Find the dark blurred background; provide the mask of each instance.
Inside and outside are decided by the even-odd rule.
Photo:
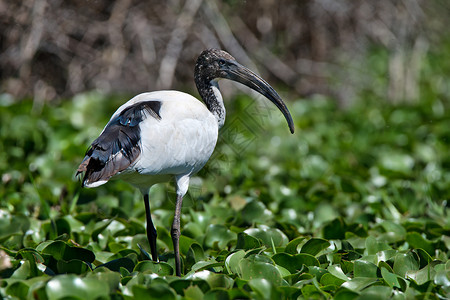
[[[450,2],[441,0],[387,0],[367,1],[345,0],[273,0],[251,1],[234,0],[224,1],[180,0],[158,1],[124,0],[0,0],[0,93],[14,99],[33,97],[35,101],[63,99],[84,91],[96,89],[106,93],[135,93],[160,89],[180,89],[190,92],[194,90],[193,69],[196,57],[204,48],[217,47],[227,50],[243,64],[258,72],[283,93],[295,98],[319,94],[328,95],[346,106],[367,91],[377,93],[388,101],[414,101],[421,97],[420,82],[427,74],[423,64],[429,61],[429,55],[448,41]],[[435,80],[444,80],[443,73]],[[438,50],[433,57],[439,57]]]

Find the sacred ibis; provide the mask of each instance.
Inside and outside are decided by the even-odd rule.
[[[99,137],[93,141],[77,170],[77,175],[84,172],[82,187],[97,187],[113,179],[121,179],[140,189],[143,195],[145,204],[147,237],[150,245],[152,260],[157,261],[156,239],[157,233],[152,221],[149,199],[149,189],[155,184],[175,179],[177,197],[173,222],[171,230],[175,259],[176,275],[181,277],[181,269],[179,249],[180,219],[183,197],[188,189],[190,177],[201,169],[213,153],[218,137],[218,131],[225,123],[225,108],[218,84],[218,79],[225,78],[239,82],[262,94],[277,106],[286,119],[291,133],[294,133],[294,125],[289,111],[277,92],[265,81],[253,72],[240,64],[227,52],[215,49],[202,51],[196,62],[194,76],[198,91],[204,103],[186,93],[168,90],[143,93],[136,96],[118,108],[104,128]]]

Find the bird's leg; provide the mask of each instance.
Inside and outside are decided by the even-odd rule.
[[[180,229],[180,222],[181,212],[183,197],[182,195],[177,195],[176,205],[175,210],[174,218],[171,230],[171,235],[173,243],[174,250],[175,260],[176,275],[180,277],[181,275],[181,265],[179,249],[179,240],[181,232]]]
[[[144,195],[144,200],[146,213],[147,231],[146,229],[147,236],[150,246],[152,258],[153,261],[157,262],[158,260],[156,245],[157,233],[156,229],[152,221],[150,206],[148,193]]]

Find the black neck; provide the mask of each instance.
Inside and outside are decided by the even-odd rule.
[[[222,98],[220,94],[219,87],[216,80],[209,80],[200,76],[195,76],[195,82],[199,93],[201,97],[208,109],[217,119],[219,126],[219,128],[223,126],[225,119],[226,113]]]

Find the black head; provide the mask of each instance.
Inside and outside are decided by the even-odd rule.
[[[294,125],[290,113],[285,104],[275,90],[265,81],[259,76],[247,68],[241,65],[229,54],[223,50],[213,49],[208,49],[201,53],[197,60],[195,68],[195,81],[199,90],[201,86],[208,85],[213,80],[221,78],[229,79],[238,82],[247,86],[263,95],[276,105],[284,115],[288,123],[291,133],[294,133]]]

